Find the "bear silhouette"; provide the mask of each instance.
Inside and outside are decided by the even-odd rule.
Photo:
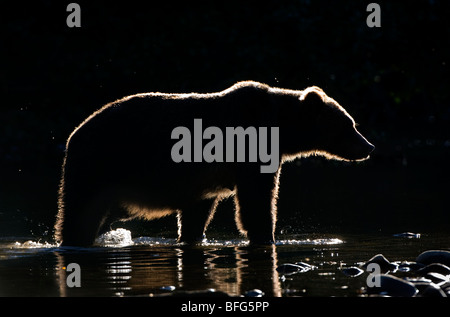
[[[239,230],[251,243],[262,244],[273,243],[277,214],[276,208],[281,164],[299,157],[321,155],[331,159],[350,161],[366,160],[374,148],[355,128],[355,121],[336,101],[329,97],[319,87],[310,87],[304,90],[292,90],[272,87],[258,82],[246,81],[237,83],[223,91],[215,93],[190,93],[182,94],[148,93],[132,95],[108,104],[90,116],[72,132],[67,142],[59,192],[58,211],[55,227],[55,240],[65,246],[88,246],[93,244],[97,235],[109,229],[109,225],[115,220],[138,217],[150,220],[176,213],[178,221],[178,241],[189,243],[201,240],[218,204],[226,197],[234,196],[236,224]],[[253,128],[258,134],[259,148],[265,148],[266,160],[250,158],[250,147],[256,148],[250,133],[246,134],[248,153],[239,159],[228,156],[228,151],[239,151],[238,142],[224,140],[230,127]],[[203,128],[214,127],[214,132],[223,132],[221,141],[216,133],[215,148],[206,149],[213,135],[196,131],[181,145],[181,135],[173,132],[198,129],[200,122]],[[272,144],[268,147],[269,131],[257,128],[278,128],[271,133]],[[275,165],[274,172],[262,172],[262,166]],[[272,155],[270,163],[266,158],[270,151]],[[203,142],[204,148],[197,142]]]

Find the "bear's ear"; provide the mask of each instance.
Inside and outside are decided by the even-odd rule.
[[[324,102],[322,96],[323,92],[320,88],[316,87],[310,87],[304,91],[300,98],[300,101],[306,102],[311,104],[322,103]]]

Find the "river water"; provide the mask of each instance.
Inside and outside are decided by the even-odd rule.
[[[272,246],[258,247],[248,245],[247,240],[233,239],[206,240],[201,244],[193,246],[178,244],[173,238],[131,237],[131,231],[118,229],[99,239],[96,248],[62,248],[45,242],[28,240],[17,237],[8,237],[0,239],[0,296],[153,296],[173,294],[191,294],[195,291],[208,291],[224,292],[232,296],[248,295],[255,288],[266,296],[275,297],[306,296],[310,297],[333,296],[366,296],[368,272],[353,278],[342,273],[343,269],[352,266],[357,266],[377,254],[382,254],[390,261],[413,261],[423,251],[433,249],[450,250],[450,234],[423,234],[410,238],[388,234],[302,235],[285,235]],[[313,269],[303,273],[287,274],[276,270],[281,264],[302,262],[313,265]],[[69,272],[67,268],[70,263],[78,263],[79,269]],[[79,287],[70,284],[75,278],[79,280]]]

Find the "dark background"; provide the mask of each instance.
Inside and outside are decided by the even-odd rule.
[[[450,143],[449,71],[450,65],[450,6],[448,1],[377,1],[381,7],[381,28],[369,28],[366,24],[368,1],[228,1],[176,2],[168,0],[161,3],[150,1],[76,1],[81,7],[81,28],[69,28],[66,24],[68,1],[40,1],[1,5],[0,78],[2,99],[0,103],[0,237],[24,235],[49,239],[56,211],[57,191],[66,139],[73,129],[91,113],[106,103],[130,94],[155,91],[168,92],[218,92],[241,80],[253,80],[284,88],[303,89],[312,85],[319,86],[346,108],[359,124],[358,128],[376,148],[369,161],[357,164],[328,161],[321,158],[302,159],[284,166],[281,179],[278,232],[289,233],[316,232],[391,232],[413,231],[424,232],[447,231],[450,225],[448,204]],[[233,228],[232,205],[229,200],[220,209],[212,226],[218,230]],[[137,231],[147,227],[176,232],[174,218],[148,224],[136,224]]]

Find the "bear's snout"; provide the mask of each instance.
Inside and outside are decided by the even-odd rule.
[[[367,140],[367,139],[358,132],[357,133],[358,142],[359,146],[355,147],[353,153],[351,160],[364,160],[368,158],[375,148],[375,146],[368,141]]]
[[[367,142],[367,154],[366,158],[368,158],[369,155],[374,151],[375,147],[374,145],[369,142]]]

